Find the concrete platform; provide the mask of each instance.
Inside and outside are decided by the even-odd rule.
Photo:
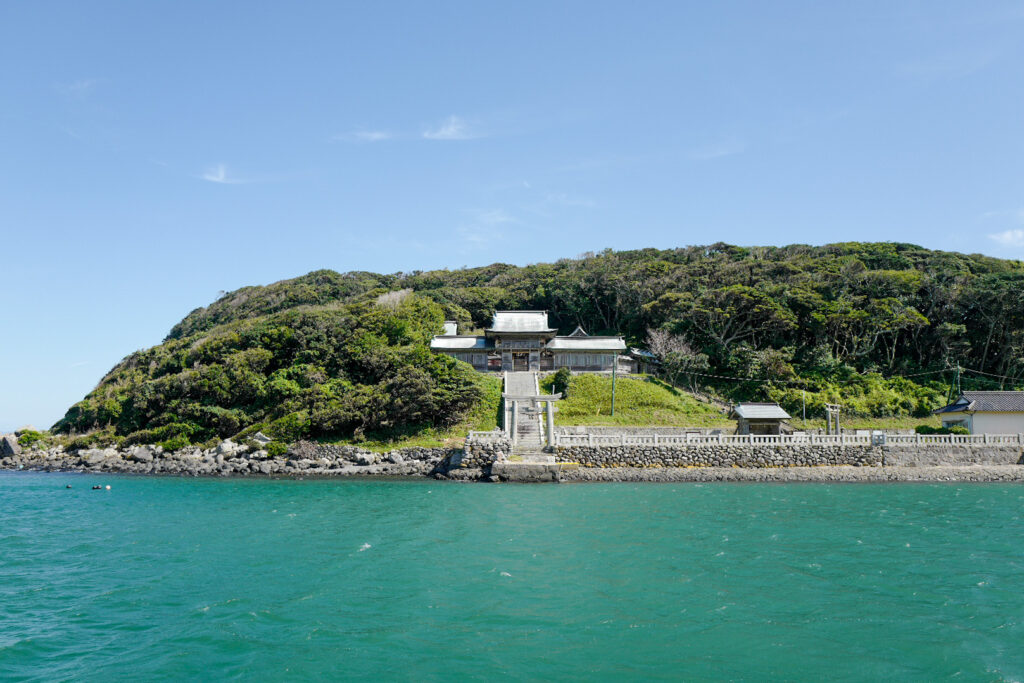
[[[491,474],[499,476],[505,481],[527,483],[560,482],[560,465],[554,462],[552,457],[552,462],[521,462],[503,461],[495,462],[491,468]]]

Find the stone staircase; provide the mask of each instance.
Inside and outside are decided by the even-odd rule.
[[[528,400],[520,400],[515,418],[516,437],[512,455],[516,461],[526,463],[554,463],[554,457],[543,451],[544,441],[542,429],[543,407],[541,403],[533,404]],[[515,372],[507,374],[505,393],[514,396],[530,396],[537,395],[537,375],[533,372]]]
[[[559,481],[559,467],[553,455],[544,452],[544,439],[542,430],[543,404],[530,401],[528,397],[538,395],[536,372],[511,372],[506,374],[504,393],[510,396],[524,397],[517,400],[517,409],[514,418],[507,414],[506,419],[514,419],[515,429],[515,441],[510,458],[494,463],[491,471],[506,481],[533,482]]]
[[[516,423],[516,450],[528,451],[533,450],[540,451],[543,446],[541,431],[541,410],[527,405],[520,405]]]

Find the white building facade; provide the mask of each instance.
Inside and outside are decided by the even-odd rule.
[[[935,412],[940,416],[943,427],[963,426],[972,434],[1015,434],[1024,433],[1024,391],[971,391],[962,393],[957,400]]]

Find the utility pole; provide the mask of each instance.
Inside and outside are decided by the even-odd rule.
[[[947,404],[951,404],[956,398],[958,398],[961,392],[961,367],[958,361],[954,378],[951,383],[947,400]]]
[[[802,419],[806,424],[806,391],[802,389]],[[807,425],[804,425],[805,430]]]
[[[613,355],[613,368],[612,377],[613,381],[612,386],[611,411],[611,416],[614,417],[615,413],[616,391],[618,357],[617,353]]]

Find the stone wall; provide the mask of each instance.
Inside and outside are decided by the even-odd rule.
[[[869,446],[847,446],[814,444],[786,445],[712,444],[661,446],[646,445],[608,446],[591,446],[579,445],[559,447],[556,454],[558,461],[579,463],[583,467],[773,467],[836,465],[870,466],[883,464],[883,451]]]
[[[499,437],[475,438],[466,440],[461,456],[452,459],[451,468],[463,468],[486,469],[498,460],[504,460],[512,451],[512,441],[503,435]]]
[[[931,444],[919,446],[886,446],[885,466],[924,467],[950,465],[954,466],[977,465],[999,465],[1022,464],[1022,449],[1018,446],[998,445],[948,445]]]
[[[926,445],[902,447],[874,447],[865,445],[801,444],[774,445],[766,444],[695,444],[660,446],[649,445],[605,446],[574,445],[557,448],[557,461],[578,463],[583,467],[773,467],[850,465],[855,466],[883,466],[996,465],[1024,464],[1024,456],[1019,446],[963,445]]]

